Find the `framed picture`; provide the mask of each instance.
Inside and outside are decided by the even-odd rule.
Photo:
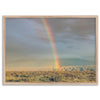
[[[38,85],[97,85],[98,83],[98,41],[98,16],[88,16],[84,15],[86,16],[3,16],[3,84],[8,85],[15,85],[13,84],[20,85],[31,85],[29,84]]]

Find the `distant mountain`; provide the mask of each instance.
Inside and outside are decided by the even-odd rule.
[[[95,61],[91,61],[82,59],[74,58],[63,58],[65,59],[60,59],[60,62],[61,66],[71,66],[74,65],[72,66],[79,65],[95,65]]]
[[[85,65],[83,66],[64,66],[60,67],[60,69],[58,70],[65,71],[95,71],[96,69],[96,65]]]

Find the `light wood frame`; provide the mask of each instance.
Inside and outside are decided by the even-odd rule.
[[[66,85],[64,86],[69,85],[98,85],[98,16],[96,15],[73,15],[67,16],[68,15],[59,16],[61,15],[54,16],[56,15],[52,16],[54,15],[50,16],[52,15],[48,16],[20,16],[16,15],[18,16],[5,16],[1,17],[3,18],[3,47],[2,45],[3,49],[2,50],[3,54],[2,58],[3,60],[3,64],[2,62],[3,66],[3,80],[2,78],[3,85]],[[80,82],[75,83],[77,82],[73,83],[61,82],[55,83],[57,82],[51,82],[49,83],[50,82],[44,83],[36,83],[22,82],[6,82],[5,78],[6,76],[5,77],[6,72],[5,74],[6,70],[5,71],[6,68],[5,63],[6,49],[6,18],[96,18],[96,82],[94,83],[78,83]]]

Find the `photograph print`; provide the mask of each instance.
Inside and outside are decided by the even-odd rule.
[[[3,75],[3,80],[4,84],[41,84],[52,84],[62,84],[66,84],[64,85],[71,84],[97,84],[97,31],[97,16],[3,16]]]

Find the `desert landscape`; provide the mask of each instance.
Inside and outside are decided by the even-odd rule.
[[[96,73],[97,69],[96,62],[96,29],[95,25],[96,23],[96,19],[94,18],[7,18],[6,21],[6,37],[5,62],[5,82],[10,83],[41,83],[55,82],[58,83],[62,82],[69,83],[96,83],[97,81]]]
[[[61,69],[52,71],[7,71],[6,74],[6,82],[39,82],[37,83],[42,82],[69,82],[67,83],[80,82],[85,83],[94,82],[92,83],[96,82],[96,75],[95,66],[91,65],[93,66],[84,66],[83,68],[83,66],[79,68],[79,66],[74,67],[76,66],[61,67]]]

